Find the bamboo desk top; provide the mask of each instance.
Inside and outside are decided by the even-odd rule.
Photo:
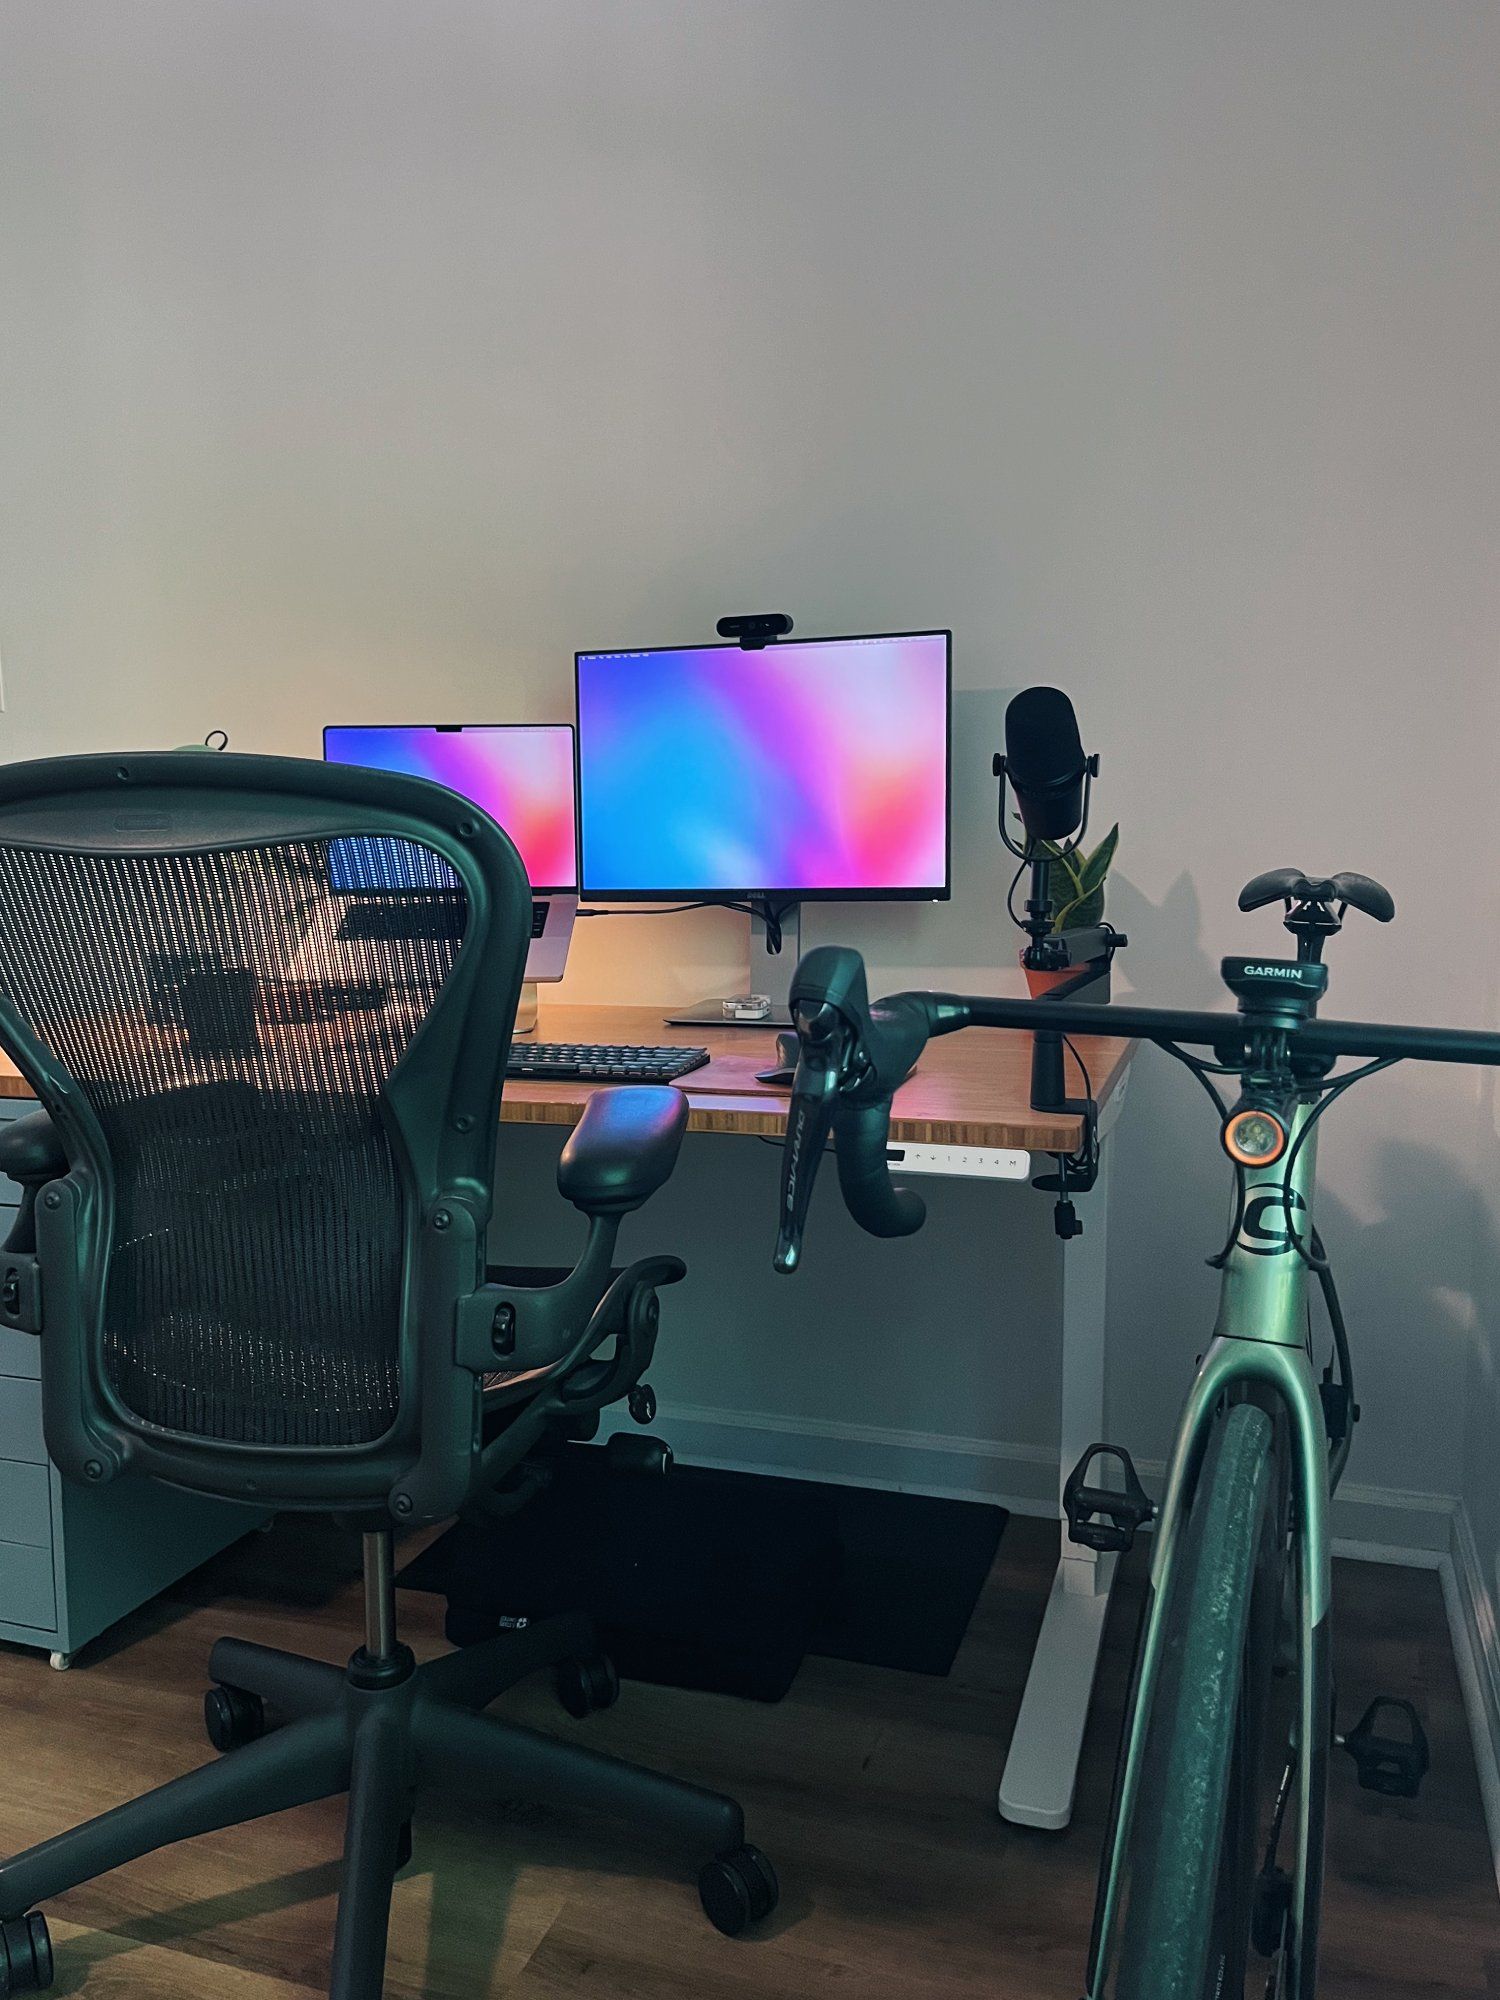
[[[1080,1122],[1075,1115],[1033,1112],[1029,1107],[1030,1036],[1018,1032],[975,1029],[930,1043],[915,1074],[897,1094],[890,1135],[896,1143],[954,1144],[1043,1152],[1071,1151],[1078,1143]],[[690,1130],[777,1137],[785,1127],[787,1091],[756,1082],[754,1072],[775,1064],[775,1030],[709,1026],[666,1028],[658,1008],[543,1004],[536,1036],[538,1040],[651,1045],[683,1044],[708,1048],[711,1062],[680,1080],[692,1106]],[[504,1122],[573,1125],[598,1083],[515,1080],[506,1085],[501,1116]],[[1116,1038],[1074,1037],[1101,1106],[1118,1087],[1128,1067],[1135,1045]],[[29,1087],[0,1053],[0,1098],[30,1096]],[[1077,1074],[1069,1073],[1069,1091],[1079,1089]]]

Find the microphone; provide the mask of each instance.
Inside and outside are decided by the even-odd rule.
[[[1058,911],[1049,889],[1054,857],[1046,844],[1081,841],[1088,817],[1090,787],[1101,760],[1084,752],[1072,703],[1062,691],[1041,685],[1021,691],[1009,704],[1005,716],[1005,752],[994,759],[994,773],[1002,778],[998,816],[1001,841],[1020,862],[1031,877],[1024,918],[1015,919],[1029,940],[1020,957],[1035,998],[1109,1000],[1108,974],[1114,952],[1128,941],[1105,920],[1055,930]],[[1067,1098],[1063,1064],[1063,1038],[1055,1029],[1038,1026],[1033,1037],[1030,1103],[1036,1109],[1082,1111],[1088,1120],[1094,1109],[1092,1096],[1076,1102]],[[1065,1194],[1070,1177],[1065,1170],[1055,1221],[1060,1237],[1075,1234],[1076,1220]],[[1005,781],[1013,791],[1025,834],[1025,846],[1018,844],[1007,821]],[[1053,977],[1040,994],[1032,974]]]
[[[1091,761],[1085,756],[1072,703],[1062,691],[1042,685],[1024,690],[1009,703],[1005,717],[1005,768],[1030,845],[1042,840],[1065,841],[1078,831],[1083,818],[1085,780]]]

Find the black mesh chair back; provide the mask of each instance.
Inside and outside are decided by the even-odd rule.
[[[349,1498],[377,1497],[423,1443],[423,1386],[438,1399],[442,1436],[425,1439],[452,1463],[473,1431],[473,1376],[423,1367],[423,1337],[478,1280],[501,1080],[529,933],[530,889],[511,843],[465,800],[422,782],[291,760],[176,752],[150,757],[69,759],[0,771],[0,1036],[62,1131],[73,1171],[47,1201],[67,1210],[77,1248],[70,1259],[42,1211],[43,1281],[77,1288],[75,1362],[43,1369],[46,1423],[87,1476],[108,1476],[124,1460],[222,1492],[226,1451],[236,1452],[246,1495],[313,1504],[335,1487]],[[351,902],[382,907],[393,920],[348,932]],[[447,1231],[430,1226],[446,1202]]]
[[[775,1907],[777,1882],[733,1799],[484,1713],[503,1691],[545,1666],[574,1715],[612,1701],[619,1681],[586,1616],[545,1616],[420,1664],[398,1635],[394,1531],[470,1507],[506,1519],[595,1428],[600,1410],[640,1386],[657,1344],[659,1290],[686,1275],[680,1259],[652,1255],[615,1270],[617,1231],[671,1176],[690,1114],[682,1092],[638,1087],[593,1094],[559,1158],[558,1193],[589,1221],[583,1254],[566,1274],[484,1272],[501,1089],[530,932],[531,891],[513,846],[484,814],[443,788],[345,767],[190,752],[0,767],[0,1038],[48,1114],[14,1121],[5,1156],[29,1202],[0,1249],[0,1326],[40,1335],[44,1437],[61,1472],[96,1486],[131,1471],[253,1506],[328,1512],[362,1533],[364,1639],[344,1666],[227,1636],[213,1647],[204,1717],[219,1758],[0,1862],[0,1989],[11,1995],[52,1985],[52,1949],[41,1902],[174,1842],[348,1792],[344,1858],[327,1991],[331,2000],[380,2000],[395,1874],[411,1856],[414,1799],[439,1786],[490,1812],[497,1798],[600,1811],[679,1840],[699,1865],[699,1895],[712,1922],[734,1934]],[[660,1477],[671,1457],[661,1439],[610,1461]]]

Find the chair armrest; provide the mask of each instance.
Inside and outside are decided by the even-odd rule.
[[[617,1329],[613,1321],[635,1295],[678,1280],[685,1270],[676,1259],[648,1260],[616,1275],[612,1256],[623,1216],[641,1205],[669,1178],[679,1154],[689,1109],[685,1095],[671,1087],[627,1086],[595,1092],[563,1150],[557,1175],[560,1192],[590,1219],[589,1239],[580,1262],[557,1282],[489,1282],[457,1301],[454,1334],[456,1362],[482,1376],[504,1371],[514,1378],[495,1392],[517,1396],[535,1392],[534,1371],[568,1373]],[[556,1277],[552,1272],[528,1272],[528,1279]],[[612,1302],[607,1312],[602,1305],[608,1293]]]
[[[68,1173],[68,1160],[55,1127],[45,1111],[39,1110],[0,1126],[0,1173],[24,1186],[36,1187]]]
[[[557,1172],[558,1191],[571,1203],[589,1216],[622,1215],[638,1208],[668,1180],[677,1162],[690,1111],[685,1095],[675,1087],[633,1085],[595,1091],[562,1151]]]

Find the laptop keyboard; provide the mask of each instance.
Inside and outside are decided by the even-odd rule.
[[[442,940],[462,938],[466,923],[466,905],[459,899],[446,897],[394,898],[351,903],[340,923],[338,937],[348,940]],[[549,904],[534,900],[531,913],[531,940],[540,939],[545,930]]]

